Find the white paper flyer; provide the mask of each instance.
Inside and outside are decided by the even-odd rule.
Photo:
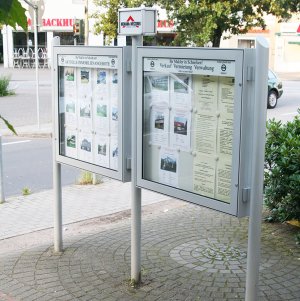
[[[94,151],[95,157],[94,155],[95,163],[95,164],[99,165],[103,167],[109,168],[110,149],[109,138],[108,136],[95,136],[95,147]]]
[[[151,142],[152,144],[162,146],[168,146],[169,141],[169,108],[166,106],[159,106],[153,105],[150,110],[150,124]]]
[[[110,139],[110,168],[114,170],[118,170],[119,151],[118,140],[117,136],[111,136]]]
[[[178,159],[178,153],[176,150],[162,147],[160,151],[159,162],[159,182],[168,185],[175,187],[178,187],[179,164]]]
[[[182,150],[189,151],[191,147],[191,112],[189,111],[177,109],[172,109],[170,115],[170,147],[175,148],[179,148]]]
[[[78,135],[78,158],[83,161],[90,162],[88,163],[93,163],[93,136],[91,132],[88,132],[80,131]]]

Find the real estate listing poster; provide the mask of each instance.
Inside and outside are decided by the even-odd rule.
[[[175,109],[175,108],[171,110],[170,125],[171,123],[170,136],[170,146],[174,148],[178,148],[181,150],[190,151],[191,147],[191,112],[186,110],[180,109]]]
[[[171,93],[170,94],[170,105],[173,107],[187,109],[191,109],[192,105],[192,90],[191,83],[192,76],[187,74],[173,74],[170,78]]]
[[[116,136],[111,136],[110,139],[110,163],[109,167],[114,170],[118,170],[118,166],[119,150],[118,140]]]
[[[169,148],[161,148],[160,152],[159,161],[159,179],[160,183],[163,183],[171,186],[178,187],[179,166],[178,161],[178,153],[176,150]]]
[[[93,136],[91,132],[90,131],[84,132],[86,131],[79,131],[78,136],[78,158],[83,161],[91,163],[93,162]]]
[[[144,74],[144,80],[146,81],[145,85],[149,88],[145,91],[146,93],[151,95],[151,98],[152,104],[158,103],[162,103],[169,104],[170,91],[169,86],[169,76],[166,74],[161,74],[153,73],[149,72]]]
[[[150,120],[151,144],[163,146],[168,146],[169,140],[168,142],[169,132],[169,107],[165,105],[160,106],[158,105],[153,105],[150,109],[151,115]]]
[[[110,140],[108,136],[97,136],[99,135],[95,136],[95,150],[94,148],[95,159],[94,163],[101,166],[109,168],[110,154]]]
[[[65,152],[66,156],[71,157],[77,159],[78,155],[77,156],[78,149],[77,144],[78,146],[77,130],[74,130],[66,128],[65,133]]]

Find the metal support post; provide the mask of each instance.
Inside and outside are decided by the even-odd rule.
[[[258,292],[259,270],[260,258],[261,236],[261,226],[262,212],[263,192],[264,170],[264,155],[265,143],[266,121],[266,103],[261,99],[267,99],[267,83],[268,61],[268,56],[269,50],[267,42],[264,38],[259,38],[256,40],[255,69],[255,90],[254,119],[253,150],[251,189],[250,204],[250,214],[248,234],[248,248],[247,263],[246,286],[246,301],[254,301],[258,300]]]
[[[62,199],[61,178],[61,165],[54,160],[53,165],[53,173],[54,195],[54,252],[61,252],[63,249],[62,228]]]
[[[3,185],[3,162],[2,153],[3,155],[2,148],[2,137],[0,133],[0,204],[5,202],[4,190]]]
[[[137,47],[143,45],[143,36],[132,36],[132,151],[131,174],[132,178],[131,187],[132,198],[131,211],[131,220],[132,218],[131,227],[131,280],[135,283],[139,283],[141,280],[141,189],[136,187],[137,163],[136,165],[137,143],[136,121],[137,111]]]
[[[61,164],[56,161],[56,147],[57,143],[58,135],[56,127],[56,121],[58,117],[55,115],[59,113],[55,109],[55,84],[56,86],[54,72],[58,72],[55,65],[53,63],[52,68],[52,75],[53,91],[52,96],[53,128],[53,177],[54,199],[54,252],[61,252],[63,249],[62,226],[62,196],[61,173]],[[54,53],[54,46],[60,45],[60,41],[59,37],[54,37],[52,41],[52,54],[53,62],[55,62]]]

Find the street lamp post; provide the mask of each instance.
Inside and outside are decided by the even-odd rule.
[[[39,130],[40,128],[40,117],[39,98],[39,83],[38,64],[38,59],[39,61],[38,52],[38,6],[33,4],[27,0],[24,0],[24,2],[34,9],[34,32],[35,60],[36,80],[36,94],[37,114],[37,124]]]
[[[84,27],[84,31],[85,45],[89,45],[89,28],[88,11],[88,0],[85,0],[85,6],[84,10],[85,16]]]

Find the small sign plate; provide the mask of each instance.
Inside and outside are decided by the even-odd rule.
[[[152,8],[138,8],[136,9],[119,9],[118,27],[118,31],[119,35],[125,35],[129,36],[134,35],[156,35],[156,10]]]

